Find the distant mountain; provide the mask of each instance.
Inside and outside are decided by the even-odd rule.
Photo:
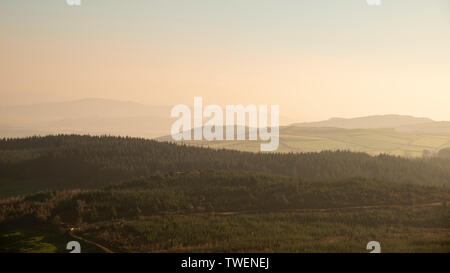
[[[151,106],[129,101],[120,101],[104,99],[90,98],[91,99],[86,99],[71,101],[51,103],[24,105],[1,107],[0,112],[2,115],[2,120],[9,116],[29,118],[38,118],[51,119],[70,118],[93,117],[119,117],[142,116],[160,116],[169,117],[171,107],[167,106]]]
[[[173,121],[170,117],[171,106],[158,106],[146,105],[134,102],[126,101],[119,101],[103,99],[84,99],[80,100],[52,103],[0,107],[0,137],[20,137],[34,135],[59,134],[60,133],[70,134],[74,133],[81,134],[103,134],[142,137],[155,137],[165,135],[170,132],[170,126]]]
[[[305,123],[295,123],[291,126],[306,127],[329,127],[351,129],[366,129],[389,128],[394,128],[402,126],[409,126],[418,124],[433,123],[434,121],[430,119],[426,118],[418,118],[410,116],[398,115],[379,115],[375,116],[371,116],[354,118],[345,119],[347,118],[332,118],[328,120],[324,121]]]
[[[170,128],[176,119],[170,117],[171,106],[156,106],[127,101],[120,101],[101,99],[85,99],[81,100],[52,103],[0,107],[0,137],[23,137],[36,135],[61,134],[80,134],[125,136],[149,138],[156,138],[160,141],[172,141],[170,134]],[[421,157],[425,150],[433,153],[450,146],[450,122],[436,122],[430,119],[396,115],[385,115],[349,119],[335,118],[326,121],[307,123],[295,123],[289,126],[280,126],[280,143],[278,152],[311,152],[327,150],[346,150],[366,152],[373,155],[383,153],[412,157]],[[259,151],[261,143],[253,141],[186,141],[191,145],[232,149],[244,151]]]

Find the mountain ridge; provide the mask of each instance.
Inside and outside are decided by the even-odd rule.
[[[437,122],[429,118],[417,117],[407,115],[389,114],[384,115],[376,115],[352,118],[344,118],[334,117],[327,120],[314,122],[310,122],[294,123],[290,126],[307,127],[330,127],[350,129],[365,129],[388,128],[393,128],[401,126],[410,125],[430,123]]]

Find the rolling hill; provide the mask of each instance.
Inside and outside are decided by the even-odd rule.
[[[351,119],[335,118],[325,121],[306,123],[294,123],[290,125],[280,127],[280,144],[277,152],[315,152],[327,150],[347,150],[357,152],[365,152],[373,155],[386,154],[410,157],[420,157],[424,154],[428,156],[450,146],[450,122],[437,122],[430,119],[396,115],[386,115],[355,118]],[[153,106],[127,101],[120,101],[101,99],[83,99],[81,100],[53,103],[0,107],[0,137],[24,137],[36,135],[44,136],[50,134],[79,134],[124,136],[148,138],[156,138],[163,141],[171,141],[169,134],[171,126],[175,119],[170,117],[171,106]],[[260,143],[252,141],[186,141],[185,144],[215,148],[222,148],[256,152],[260,150]]]
[[[364,152],[373,155],[386,154],[407,157],[422,157],[424,154],[428,156],[436,153],[443,148],[450,147],[450,131],[448,134],[444,129],[440,131],[432,126],[427,126],[424,130],[416,131],[411,131],[414,126],[402,127],[399,130],[395,129],[350,129],[327,127],[316,127],[286,126],[280,128],[279,133],[280,143],[277,152],[287,153],[318,152],[328,150],[347,150],[355,152]],[[183,143],[190,145],[219,149],[223,148],[243,151],[258,152],[260,148],[260,141],[195,141],[180,141]],[[170,136],[157,138],[161,141],[173,141]],[[436,130],[427,130],[431,127]],[[424,128],[422,124],[420,128]]]
[[[158,105],[147,105],[135,102],[93,98],[60,102],[10,106],[0,106],[0,137],[14,138],[15,137],[24,137],[36,135],[42,136],[52,134],[79,134],[102,135],[125,136],[151,138],[159,137],[170,134],[171,124],[176,120],[170,116],[172,106]],[[280,123],[285,124],[291,123],[292,119],[282,116]]]
[[[289,153],[252,153],[229,150],[218,150],[187,146],[136,138],[114,137],[101,137],[70,135],[60,135],[58,136],[36,137],[0,140],[0,197],[5,197],[34,192],[46,189],[56,189],[95,188],[104,186],[134,178],[160,174],[206,170],[242,170],[297,177],[308,180],[316,180],[343,179],[351,177],[362,177],[398,183],[437,185],[450,185],[450,165],[448,159],[442,158],[409,159],[383,155],[374,157],[366,154],[343,151],[295,154]]]
[[[295,123],[290,125],[300,127],[329,127],[351,129],[365,129],[388,128],[395,128],[400,126],[417,125],[415,124],[433,123],[434,121],[430,119],[426,118],[418,118],[410,116],[400,115],[379,115],[375,116],[371,116],[345,119],[347,118],[332,118],[328,120],[324,121],[305,123]]]
[[[227,150],[216,150],[137,138],[97,136],[61,135],[0,140],[0,252],[67,252],[65,246],[70,239],[80,241],[83,252],[329,252],[365,252],[367,242],[383,238],[383,252],[449,252],[448,228],[450,169],[450,158],[409,159],[384,155],[374,157],[366,154],[342,151],[298,154],[288,153],[252,153]]]

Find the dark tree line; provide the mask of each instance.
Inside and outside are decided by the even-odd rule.
[[[77,224],[124,219],[137,219],[144,216],[174,214],[206,213],[246,211],[267,212],[301,209],[336,208],[377,205],[417,205],[450,199],[450,192],[435,187],[393,183],[360,178],[355,178],[333,181],[311,182],[289,177],[269,175],[246,172],[201,171],[182,174],[168,174],[134,179],[127,182],[109,186],[101,189],[58,191],[46,191],[19,198],[11,198],[0,202],[0,221],[23,221],[27,223],[52,221]]]
[[[450,185],[450,159],[442,157],[413,159],[384,155],[374,157],[364,153],[357,153],[346,151],[327,151],[316,153],[289,154],[275,153],[254,153],[194,147],[144,139],[123,137],[66,135],[0,140],[0,183],[13,187],[17,181],[22,181],[20,187],[28,187],[32,183],[34,187],[46,189],[95,188],[134,178],[162,174],[204,170],[220,170],[224,171],[239,170],[287,176],[310,181],[317,180],[342,179],[357,177],[393,182],[446,186]]]

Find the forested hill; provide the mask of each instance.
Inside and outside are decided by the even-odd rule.
[[[241,170],[289,176],[309,181],[361,177],[392,182],[411,183],[427,185],[450,185],[450,159],[441,158],[419,159],[409,159],[384,155],[373,157],[363,153],[355,153],[344,151],[296,154],[258,153],[251,153],[228,150],[217,150],[179,145],[135,138],[101,136],[60,135],[56,136],[34,137],[15,139],[0,139],[0,192],[2,197],[48,189],[94,188],[138,177],[157,174],[174,173],[202,170]]]

